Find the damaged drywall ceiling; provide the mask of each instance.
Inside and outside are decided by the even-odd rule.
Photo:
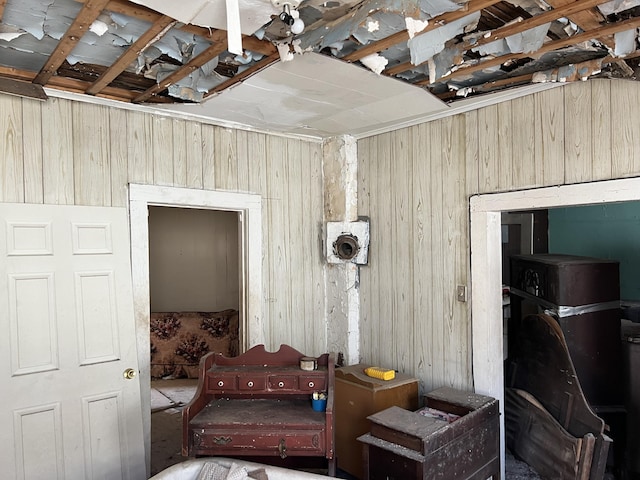
[[[227,7],[225,0],[184,0],[180,1],[166,0],[133,0],[134,2],[169,16],[185,24],[192,24],[208,28],[226,29],[227,25],[226,15]],[[243,0],[238,3],[241,20],[242,34],[251,35],[270,21],[272,15],[277,15],[280,11],[268,0]]]
[[[428,61],[434,56],[444,50],[446,43],[457,36],[463,34],[470,28],[474,28],[477,24],[480,18],[480,12],[476,12],[457,20],[449,23],[441,28],[433,30],[422,35],[414,36],[407,43],[411,56],[411,64],[418,65]]]
[[[640,0],[188,0],[0,0],[0,78],[137,104],[184,105],[184,109],[215,111],[215,117],[265,125],[272,119],[274,129],[284,132],[287,121],[293,131],[316,131],[320,136],[344,128],[359,131],[372,125],[362,112],[383,123],[402,122],[400,110],[405,110],[407,119],[417,114],[409,98],[435,97],[440,100],[435,107],[417,103],[428,109],[529,84],[586,80],[595,76],[636,79],[639,68],[638,30],[640,26]],[[322,103],[307,97],[308,105],[298,102],[303,89],[278,89],[275,85],[290,85],[300,77],[315,79],[298,71],[303,68],[313,69],[311,59],[320,56],[333,61],[324,66],[336,72],[344,67],[350,73],[344,84],[324,90]],[[385,99],[366,96],[379,84],[394,92]],[[349,91],[363,103],[357,107],[344,104],[341,91]],[[388,108],[388,98],[405,99],[408,108]],[[258,87],[258,78],[270,77],[269,87]],[[359,125],[341,119],[349,115],[360,119]],[[406,87],[406,95],[397,93],[398,83]],[[277,109],[267,106],[278,98]]]
[[[6,6],[2,21],[2,30],[22,31],[22,34],[2,43],[1,63],[9,62],[17,68],[33,71],[40,71],[83,5],[73,0],[48,2],[44,4],[39,0],[22,0]],[[107,67],[115,62],[126,48],[142,35],[149,27],[151,23],[112,11],[104,11],[91,25],[89,30],[66,57],[64,62],[72,68],[77,64]],[[210,47],[210,42],[205,38],[175,27],[138,54],[135,60],[124,71],[142,77],[141,85],[149,85],[158,82]],[[173,89],[185,88],[177,97],[186,100],[202,100],[203,93],[228,79],[214,71],[220,58],[214,58],[172,85]],[[143,79],[152,80],[145,83]]]

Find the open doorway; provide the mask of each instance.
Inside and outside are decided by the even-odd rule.
[[[509,320],[511,316],[511,304],[510,287],[511,283],[510,272],[510,256],[522,254],[547,253],[548,247],[547,226],[548,228],[547,210],[537,210],[524,212],[502,212],[501,217],[502,261],[502,292],[503,314],[503,356],[506,361],[508,354],[507,341]]]
[[[470,201],[471,223],[472,326],[473,366],[475,388],[477,392],[490,395],[500,400],[501,410],[504,402],[502,309],[501,287],[502,277],[501,259],[502,251],[501,220],[502,212],[513,212],[548,208],[623,202],[640,200],[640,179],[634,178],[543,188],[533,190],[473,196]],[[504,433],[504,423],[501,424],[501,455],[503,461],[505,456]],[[501,415],[502,423],[505,415]]]
[[[182,460],[181,452],[181,410],[194,396],[197,386],[199,360],[208,353],[215,352],[231,358],[239,354],[239,308],[240,302],[239,212],[204,209],[151,206],[149,210],[149,252],[151,388],[151,476]]]
[[[261,199],[260,195],[131,184],[129,190],[130,225],[131,231],[131,256],[138,357],[140,368],[141,399],[147,468],[150,473],[151,443],[151,345],[150,330],[151,326],[150,227],[149,221],[150,209],[158,207],[171,207],[226,212],[235,216],[238,227],[237,243],[238,247],[238,353],[241,353],[251,346],[265,342],[266,329],[262,317],[262,252]]]
[[[239,323],[240,293],[239,221],[237,212],[203,209],[151,206],[149,210],[149,261],[151,364],[151,378],[159,379],[197,378],[197,369],[200,359],[204,354],[214,351],[229,356],[237,356],[239,352]]]

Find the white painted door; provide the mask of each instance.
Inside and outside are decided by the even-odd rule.
[[[0,477],[10,479],[146,479],[139,377],[126,379],[124,373],[128,368],[138,372],[130,264],[130,252],[126,210],[121,208],[12,204],[0,204],[0,453]]]

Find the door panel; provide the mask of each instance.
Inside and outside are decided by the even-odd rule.
[[[3,401],[0,411],[0,463],[3,467],[3,478],[30,479],[80,478],[85,479],[133,479],[146,478],[139,379],[126,379],[122,372],[129,368],[138,371],[131,282],[129,237],[126,210],[121,208],[8,204],[0,204],[0,355],[0,379],[2,383]]]
[[[16,457],[22,460],[17,466],[17,478],[64,478],[64,467],[60,403],[42,406],[14,411],[14,430]]]
[[[54,276],[52,272],[41,274],[24,274],[20,275],[8,274],[9,298],[11,302],[9,309],[9,323],[12,349],[11,354],[12,375],[28,374],[58,369],[58,349],[54,293]]]
[[[77,302],[78,342],[80,357],[80,365],[86,365],[119,359],[118,319],[115,304],[115,286],[112,271],[104,271],[102,272],[88,272],[76,273],[75,284],[75,297]]]

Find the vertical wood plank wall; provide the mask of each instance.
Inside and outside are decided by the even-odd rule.
[[[410,373],[421,379],[426,390],[443,385],[472,388],[470,305],[456,300],[456,286],[466,285],[471,295],[468,199],[472,195],[640,175],[640,118],[633,109],[640,103],[640,83],[620,80],[592,80],[565,86],[474,111],[358,140],[358,214],[370,217],[371,241],[368,265],[360,268],[361,360]],[[309,354],[319,354],[326,348],[323,261],[320,254],[323,217],[322,144],[224,128],[197,122],[52,98],[44,103],[0,94],[0,156],[0,202],[94,205],[126,207],[128,182],[256,193],[263,197],[263,258],[264,314],[270,326],[269,348],[286,342]]]
[[[471,389],[473,385],[471,366],[471,313],[467,304],[456,300],[456,285],[470,286],[470,255],[468,202],[471,195],[619,178],[640,175],[640,117],[635,110],[640,103],[640,82],[596,79],[586,82],[579,82],[455,116],[359,140],[358,214],[371,217],[371,240],[368,265],[360,269],[361,309],[361,355],[364,361],[407,372],[421,379],[426,390],[444,385]]]
[[[271,328],[266,347],[274,349],[284,342],[312,356],[325,352],[326,334],[316,320],[324,318],[324,285],[319,243],[323,220],[322,197],[322,144],[224,128],[196,122],[54,98],[41,102],[0,94],[0,202],[64,204],[128,207],[128,183],[225,190],[261,194],[263,202],[263,312]]]

